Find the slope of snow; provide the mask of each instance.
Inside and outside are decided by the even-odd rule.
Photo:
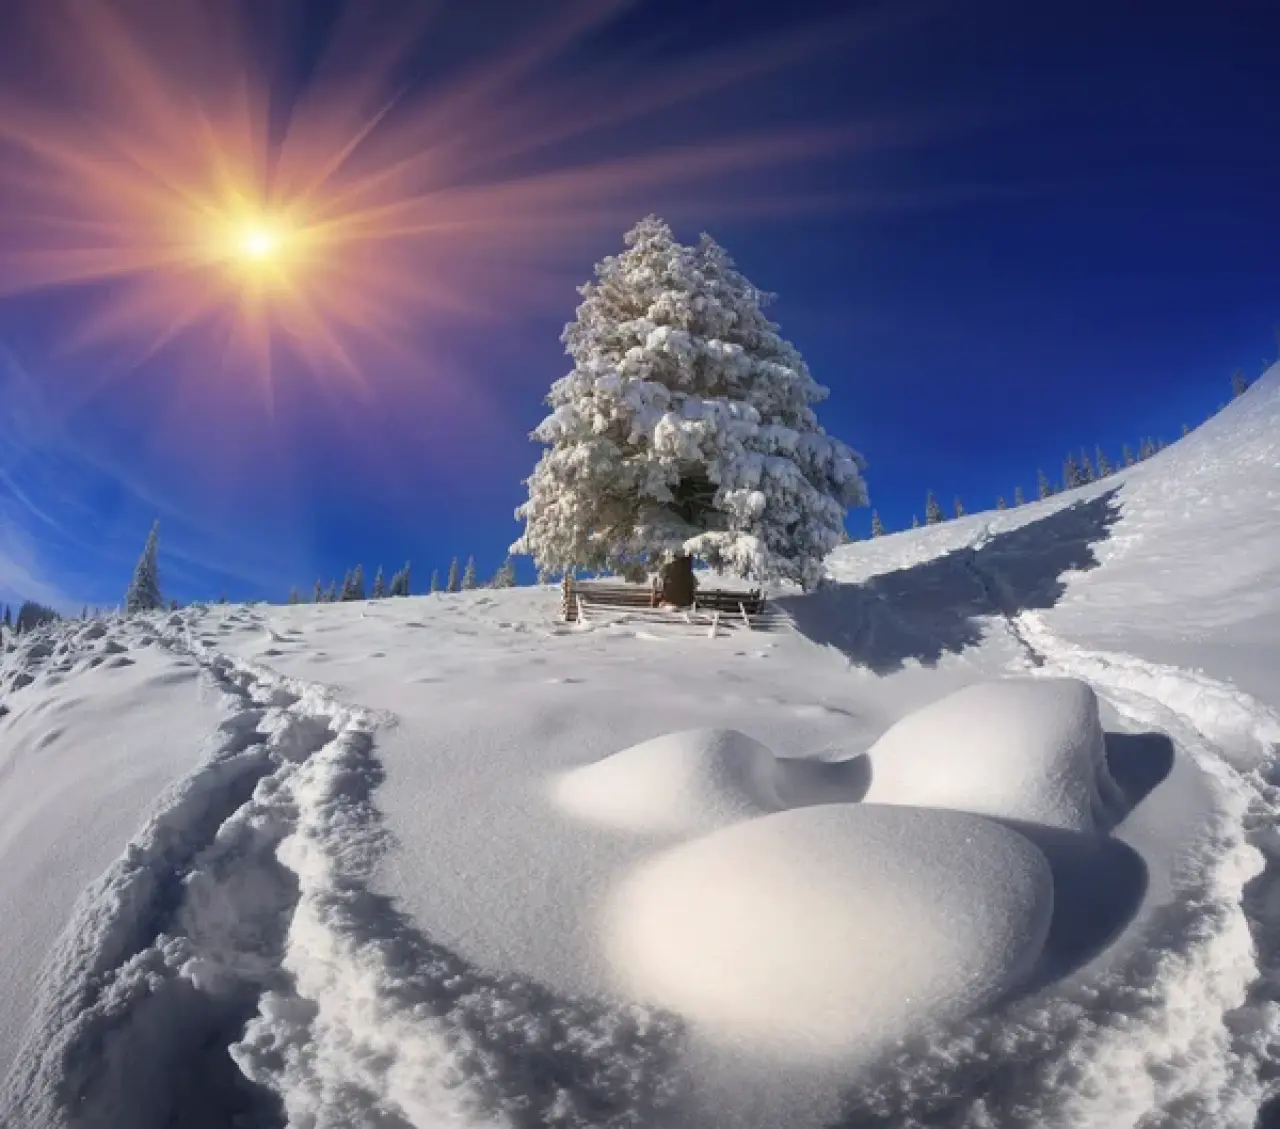
[[[1211,423],[1151,461],[1071,495],[846,548],[830,562],[834,583],[811,596],[779,596],[785,622],[770,632],[603,614],[572,628],[557,622],[557,593],[538,588],[322,607],[215,609],[57,629],[6,655],[0,689],[0,811],[6,864],[0,1028],[20,1033],[0,1096],[0,1123],[27,1126],[540,1126],[803,1129],[810,1126],[1252,1127],[1277,1086],[1280,911],[1278,640],[1268,627],[1280,612],[1280,373],[1274,372]],[[130,750],[103,763],[98,738],[115,728]],[[47,868],[34,857],[47,845],[74,858]],[[42,951],[33,1000],[19,998]]]

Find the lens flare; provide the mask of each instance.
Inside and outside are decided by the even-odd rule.
[[[296,370],[365,393],[395,367],[419,370],[436,334],[460,320],[504,316],[554,298],[559,311],[573,299],[567,283],[645,211],[665,210],[675,219],[776,204],[777,181],[765,174],[836,150],[902,139],[899,123],[790,129],[709,138],[671,112],[869,30],[860,23],[810,29],[787,40],[700,55],[662,71],[642,55],[566,64],[629,6],[622,2],[547,3],[514,10],[504,48],[486,31],[484,60],[455,62],[451,39],[434,24],[451,5],[397,5],[394,21],[377,4],[349,3],[305,67],[297,59],[306,2],[240,6],[221,0],[43,0],[14,13],[0,49],[0,295],[75,289],[89,309],[62,335],[68,347],[125,351],[129,373],[165,354],[166,376],[182,366],[256,383],[267,401],[273,394],[273,360],[287,354]],[[627,144],[631,126],[653,142]]]

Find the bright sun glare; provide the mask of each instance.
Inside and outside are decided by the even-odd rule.
[[[242,231],[239,245],[242,256],[251,260],[261,261],[274,256],[279,249],[280,239],[277,231],[265,224],[255,224],[247,227]]]

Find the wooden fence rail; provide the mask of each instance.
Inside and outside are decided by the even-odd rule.
[[[592,606],[623,609],[658,609],[663,607],[660,586],[604,581],[577,581],[566,574],[562,584],[562,614],[567,622],[577,621]],[[750,627],[750,617],[761,614],[765,605],[765,596],[759,588],[746,591],[702,588],[695,592],[693,611],[723,612],[740,614]]]

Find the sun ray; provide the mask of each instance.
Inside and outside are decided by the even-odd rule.
[[[774,67],[790,66],[829,46],[834,33],[826,25],[771,44],[755,43],[694,59],[616,91],[607,67],[585,71],[585,80],[553,80],[556,64],[634,4],[634,0],[551,0],[522,16],[490,62],[420,75],[416,59],[449,9],[426,2],[411,6],[411,19],[391,23],[376,5],[349,4],[306,80],[286,99],[265,60],[297,36],[287,14],[308,11],[302,0],[261,7],[203,0],[43,0],[22,13],[24,32],[0,44],[0,296],[78,287],[93,295],[84,315],[60,337],[67,349],[95,350],[118,344],[138,365],[163,356],[231,389],[248,382],[270,411],[279,360],[360,398],[371,397],[388,372],[424,365],[412,344],[444,326],[544,303],[543,290],[574,248],[673,200],[691,205],[708,197],[714,184],[733,182],[731,209],[765,208],[763,172],[842,150],[881,146],[920,134],[912,122],[900,120],[797,130],[784,128],[711,140],[674,132],[663,141],[590,159],[558,157],[554,146],[673,110]],[[852,39],[873,25],[851,21],[840,34]],[[281,41],[265,48],[256,38],[271,32]]]

